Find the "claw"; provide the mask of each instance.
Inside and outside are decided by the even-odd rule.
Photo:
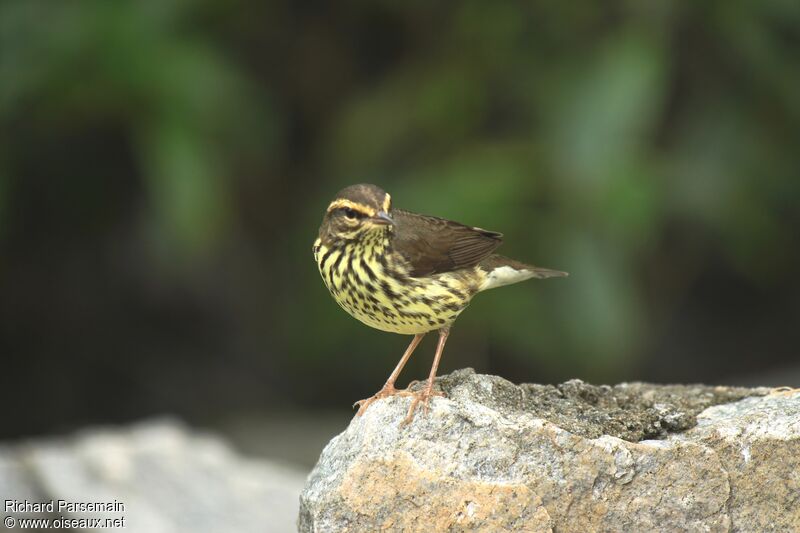
[[[431,398],[436,397],[445,397],[445,393],[438,391],[434,391],[430,386],[422,391],[409,394],[413,395],[413,399],[409,408],[407,415],[400,424],[402,426],[406,426],[413,420],[417,406],[422,403],[422,408],[426,414],[429,412],[429,403]]]
[[[384,385],[384,387],[374,395],[372,397],[360,400],[354,403],[353,407],[359,406],[359,409],[355,416],[361,416],[373,402],[385,398],[397,395],[402,396],[407,396],[413,394],[405,390],[398,390],[392,385]]]

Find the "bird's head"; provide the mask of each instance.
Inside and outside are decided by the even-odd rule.
[[[395,223],[391,215],[391,199],[390,195],[377,186],[369,184],[356,184],[339,191],[327,209],[320,230],[320,237],[338,240],[359,240],[369,235],[381,234],[391,231]]]

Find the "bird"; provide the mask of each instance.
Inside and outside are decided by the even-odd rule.
[[[419,403],[427,413],[431,398],[445,394],[434,390],[435,377],[451,327],[476,294],[482,291],[531,279],[568,276],[566,272],[533,266],[493,253],[502,242],[502,234],[438,217],[419,214],[392,207],[392,197],[377,185],[355,184],[340,190],[326,208],[312,251],[323,281],[335,301],[349,314],[368,326],[382,331],[414,336],[382,388],[374,396],[356,402],[358,418],[375,401],[396,395],[414,396],[402,424],[411,423]],[[396,389],[395,384],[403,368],[425,335],[434,331],[438,331],[438,342],[426,386],[418,392]]]

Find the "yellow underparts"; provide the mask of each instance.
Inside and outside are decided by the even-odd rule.
[[[435,274],[424,277],[412,277],[407,275],[408,267],[400,255],[386,251],[385,245],[378,238],[357,243],[347,243],[337,247],[327,247],[318,240],[314,245],[314,254],[321,275],[335,301],[351,315],[368,326],[384,331],[405,334],[418,334],[450,326],[469,303],[472,297],[486,281],[486,275],[480,268],[471,268],[451,273]]]

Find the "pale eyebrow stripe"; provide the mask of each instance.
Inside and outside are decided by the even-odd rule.
[[[388,213],[391,205],[391,197],[388,192],[387,194],[386,192],[383,204],[383,211],[387,213]]]
[[[375,210],[368,207],[362,204],[345,199],[337,199],[332,202],[327,208],[327,212],[331,212],[333,210],[341,208],[349,208],[362,213],[370,217],[374,217],[376,214]]]

